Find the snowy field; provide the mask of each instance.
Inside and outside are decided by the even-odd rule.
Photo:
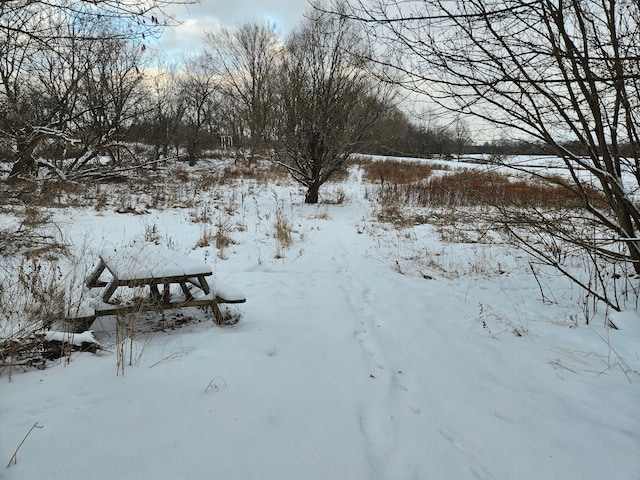
[[[142,318],[123,374],[117,367],[113,320],[107,317],[92,326],[105,349],[97,354],[77,353],[44,369],[0,376],[0,459],[6,465],[32,426],[37,424],[17,451],[16,462],[0,473],[2,480],[67,479],[227,479],[231,480],[420,479],[595,479],[638,480],[640,473],[640,319],[632,304],[627,312],[607,314],[620,330],[605,328],[607,313],[602,306],[585,325],[583,295],[555,273],[539,278],[550,302],[544,302],[524,254],[498,244],[444,243],[433,225],[397,228],[376,220],[379,206],[356,174],[321,191],[326,201],[345,196],[344,203],[303,204],[300,190],[288,184],[255,186],[246,180],[232,188],[213,187],[199,196],[201,203],[159,210],[134,204],[139,214],[116,214],[115,209],[73,208],[54,211],[54,219],[89,271],[101,246],[151,241],[208,262],[218,278],[243,291],[248,303],[230,307],[243,315],[235,326],[216,327],[210,313],[195,308],[167,314],[168,319],[181,325],[161,330],[151,313]],[[199,241],[218,225],[227,228],[232,243],[222,251]],[[293,243],[286,247],[273,234],[277,219],[290,225]],[[14,221],[7,215],[0,218],[4,226]]]
[[[442,159],[433,160],[427,159],[418,159],[407,157],[391,157],[394,161],[398,161],[434,163],[452,169],[464,168],[495,172],[509,176],[522,176],[526,177],[531,175],[549,178],[558,177],[571,182],[572,177],[561,158],[550,155],[506,155],[501,159],[497,159],[487,154],[470,154],[446,160]],[[640,202],[640,189],[636,175],[636,166],[630,162],[629,164],[622,163],[622,184],[630,197]],[[583,184],[593,184],[600,190],[598,180],[594,174],[581,167],[574,165],[574,172]],[[382,156],[364,155],[361,157],[383,162],[387,157]]]

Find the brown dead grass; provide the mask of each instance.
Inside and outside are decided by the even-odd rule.
[[[452,201],[454,205],[476,206],[480,205],[549,208],[579,208],[583,206],[583,202],[568,183],[558,184],[541,181],[529,181],[521,179],[515,179],[499,174],[473,171],[464,171],[454,174],[432,179],[428,185],[431,195],[438,203],[445,204]],[[595,189],[590,189],[586,192],[592,201],[598,202],[599,196]]]
[[[227,183],[234,180],[245,179],[252,179],[259,183],[277,182],[282,181],[288,178],[287,172],[280,166],[275,163],[268,160],[256,160],[249,164],[247,161],[238,160],[238,161],[226,164],[221,173],[220,182]]]
[[[363,177],[366,181],[392,184],[408,184],[425,180],[430,177],[433,171],[433,167],[427,164],[415,162],[388,160],[383,161],[371,162],[364,162],[360,164],[364,172]]]
[[[567,182],[558,182],[530,181],[522,179],[515,179],[505,175],[465,169],[457,172],[440,176],[435,176],[417,181],[403,181],[383,183],[381,192],[384,204],[395,203],[423,207],[473,207],[484,206],[554,208],[579,208],[583,206],[583,202]],[[595,189],[587,189],[587,194],[592,202],[599,203],[601,197]]]

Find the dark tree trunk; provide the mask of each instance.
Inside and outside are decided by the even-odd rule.
[[[309,184],[308,189],[305,198],[305,203],[310,204],[317,204],[319,199],[319,191],[320,185],[316,183],[314,183],[310,185]]]
[[[200,156],[201,151],[199,145],[199,139],[197,135],[191,140],[190,146],[187,148],[188,158],[188,162],[191,167],[195,166]]]
[[[622,205],[617,213],[617,218],[623,229],[623,234],[631,238],[636,238],[637,236],[632,220],[632,216],[628,208]],[[638,241],[627,241],[627,249],[633,265],[634,270],[636,274],[640,274],[640,246]],[[609,204],[614,203],[610,199]]]
[[[30,155],[23,155],[19,156],[16,162],[15,162],[9,175],[10,178],[26,175],[29,175],[35,172],[37,165],[35,159]]]
[[[26,176],[34,173],[37,168],[37,163],[33,155],[33,153],[39,141],[39,139],[30,135],[23,138],[17,139],[16,146],[16,152],[14,156],[14,164],[9,176],[11,178],[25,175]]]

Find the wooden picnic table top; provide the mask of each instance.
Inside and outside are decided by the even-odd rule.
[[[175,252],[163,247],[153,246],[154,247],[145,246],[138,248],[118,250],[114,248],[103,250],[98,256],[114,277],[120,281],[151,281],[155,279],[173,279],[209,276],[213,274],[211,266],[194,258]]]
[[[206,279],[214,275],[211,266],[201,261],[165,248],[153,245],[145,245],[140,247],[112,248],[102,250],[99,254],[100,261],[94,271],[87,279],[87,287],[92,288],[106,286],[102,297],[103,303],[111,303],[111,297],[119,286],[138,286],[149,285],[154,293],[159,296],[157,285],[164,284],[164,297],[165,303],[169,302],[169,284],[179,284],[188,301],[216,301],[224,303],[242,303],[247,300],[242,292],[214,278]],[[105,269],[109,271],[113,277],[110,282],[102,282],[98,280]],[[188,289],[187,284],[195,285],[201,292],[192,292]]]

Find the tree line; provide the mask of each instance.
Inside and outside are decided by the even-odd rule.
[[[118,0],[89,3],[67,0],[53,4],[30,0],[13,0],[0,3],[0,160],[12,163],[10,177],[30,176],[44,167],[63,179],[73,175],[99,158],[108,157],[113,166],[125,161],[150,162],[171,158],[187,159],[193,165],[207,150],[226,147],[249,162],[257,155],[274,159],[308,190],[306,202],[317,202],[319,188],[341,167],[352,152],[423,156],[437,153],[460,154],[470,137],[461,124],[420,126],[400,109],[395,85],[379,80],[382,73],[373,59],[372,45],[358,25],[341,17],[314,10],[284,39],[273,24],[247,24],[205,32],[205,49],[180,59],[163,59],[146,47],[149,39],[158,36],[171,19],[158,17],[164,5],[156,2],[143,12]],[[136,145],[145,145],[144,155]]]

